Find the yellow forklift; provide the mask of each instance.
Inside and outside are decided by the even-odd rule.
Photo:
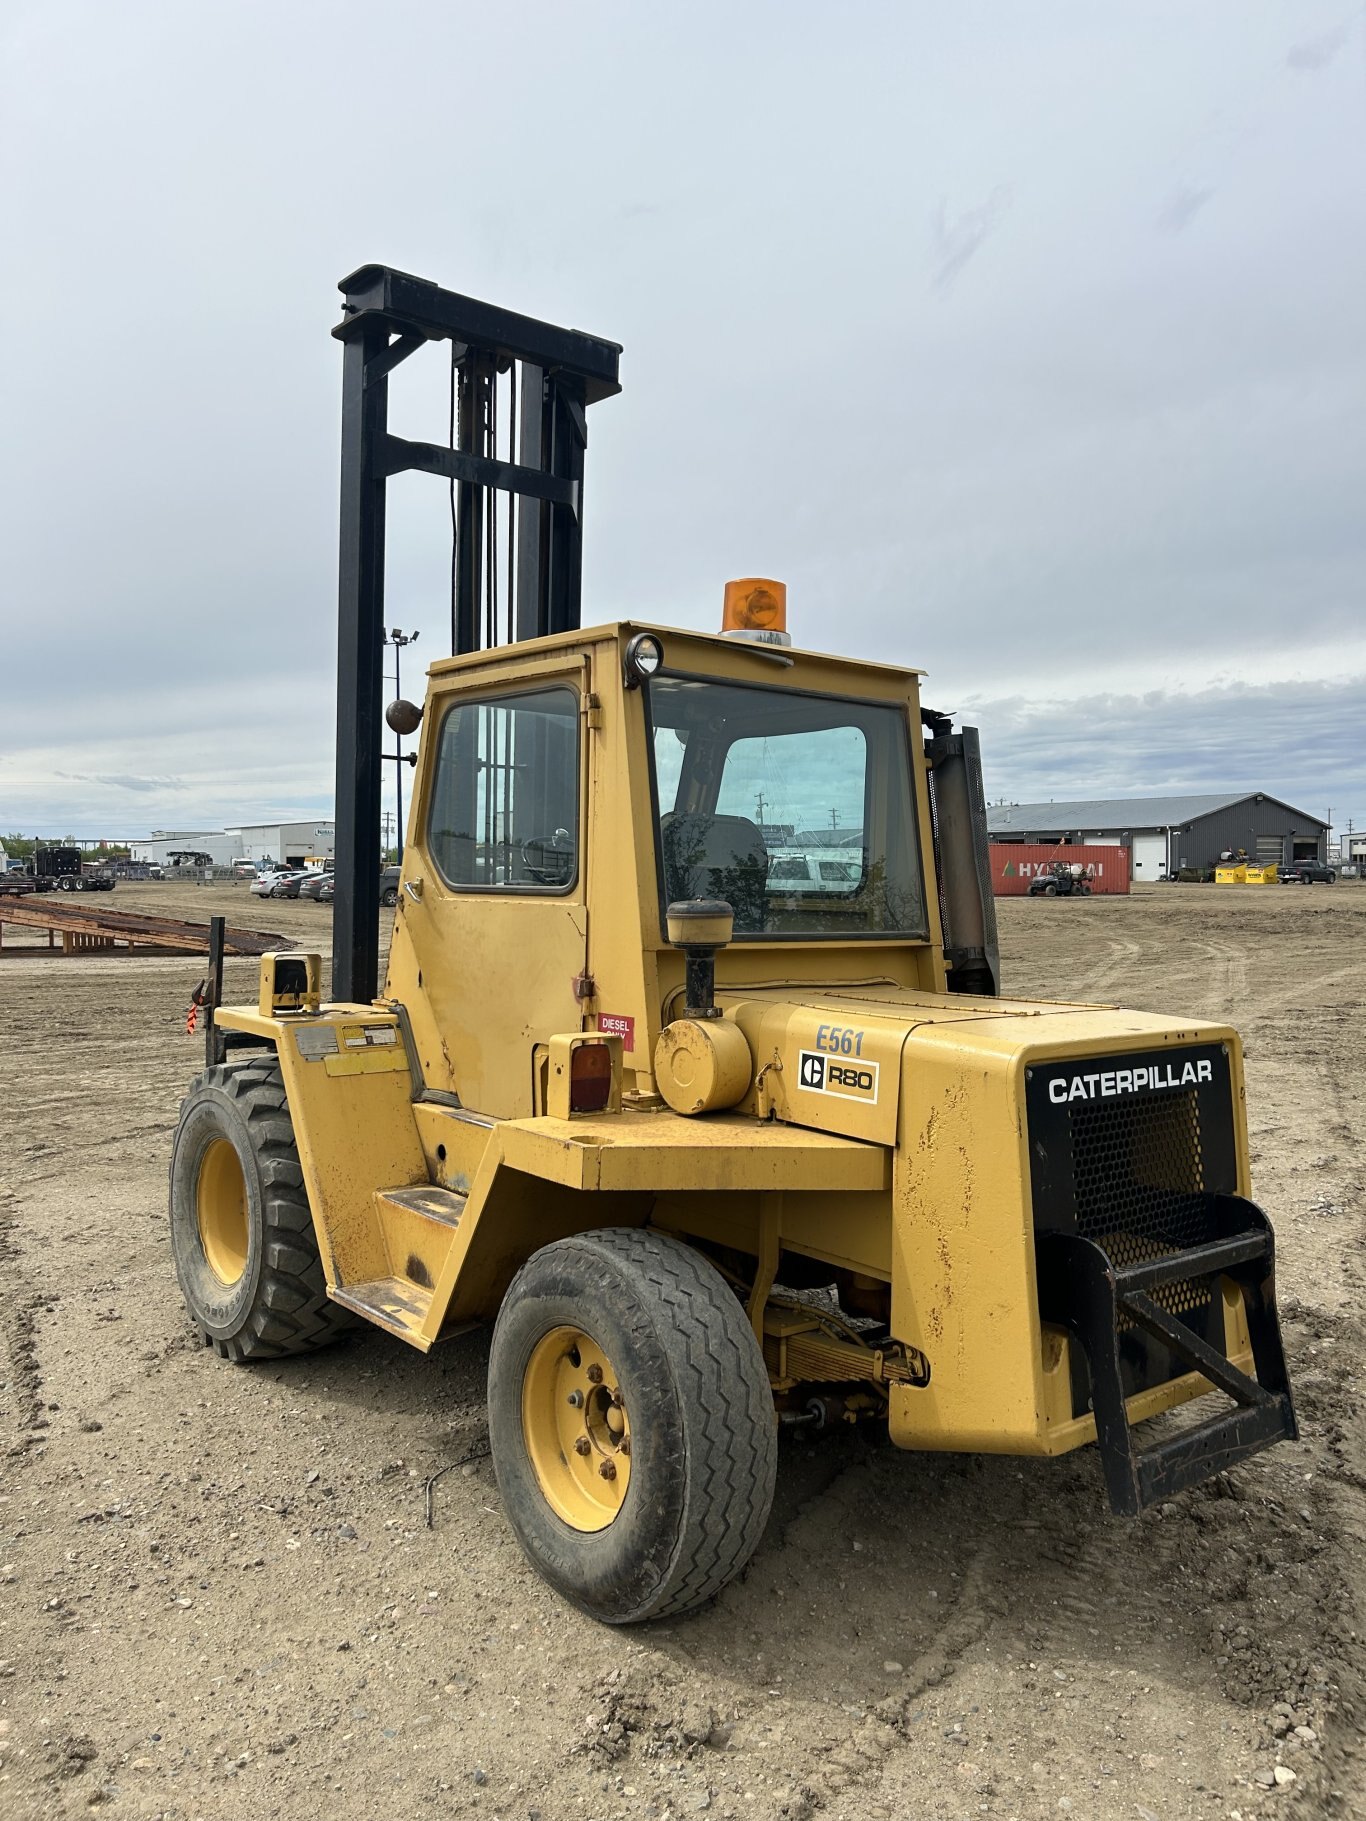
[[[315,1349],[362,1321],[421,1351],[492,1320],[488,1399],[491,1449],[507,1517],[536,1569],[581,1609],[614,1624],[681,1612],[713,1596],[751,1557],[770,1511],[780,1429],[880,1423],[900,1448],[1054,1456],[1094,1443],[1113,1510],[1132,1515],[1296,1432],[1274,1301],[1272,1228],[1251,1200],[1240,1040],[1222,1024],[1001,996],[976,733],[922,705],[917,671],[798,648],[787,633],[784,587],[760,577],[727,584],[716,635],[631,622],[580,628],[580,533],[587,410],[619,389],[616,345],[502,311],[383,266],[345,279],[335,914],[330,997],[314,953],[265,956],[256,1004],[223,1005],[219,955],[206,988],[206,1066],[183,1103],[171,1168],[171,1235],[179,1280],[196,1327],[225,1360],[252,1362]],[[451,657],[431,664],[425,702],[390,704],[395,735],[420,734],[386,974],[378,976],[385,481],[409,469],[446,479],[455,504]],[[452,428],[445,445],[397,439],[387,428],[387,375],[433,342],[448,353]]]

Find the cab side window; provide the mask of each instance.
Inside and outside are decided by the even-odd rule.
[[[433,862],[446,883],[456,889],[532,893],[562,893],[572,889],[578,875],[579,770],[577,693],[566,686],[459,702],[448,711],[441,725],[428,822],[428,845]]]

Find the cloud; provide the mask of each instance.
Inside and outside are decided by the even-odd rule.
[[[313,7],[176,7],[166,0],[84,8],[74,33],[59,8],[28,5],[0,63],[0,151],[14,171],[0,198],[7,258],[26,283],[0,292],[0,334],[22,348],[42,297],[44,359],[10,363],[0,455],[0,823],[117,833],[326,810],[332,795],[339,389],[336,278],[376,256],[471,295],[621,341],[623,394],[590,410],[583,617],[715,627],[725,577],[766,572],[786,579],[797,642],[931,669],[932,700],[1079,699],[1030,749],[1027,719],[1002,726],[1039,785],[1074,762],[1067,730],[1086,725],[1088,765],[1104,747],[1087,702],[1112,702],[1111,737],[1150,768],[1142,731],[1165,742],[1173,777],[1204,767],[1301,777],[1334,802],[1357,763],[1335,737],[1306,756],[1306,727],[1259,697],[1245,711],[1263,750],[1204,755],[1198,738],[1219,724],[1241,739],[1236,704],[1127,722],[1118,703],[1150,687],[1178,695],[1305,674],[1359,674],[1366,579],[1366,352],[1359,301],[1366,292],[1366,119],[1348,72],[1360,24],[1319,31],[1349,0],[1273,36],[1247,30],[1239,0],[1208,0],[1156,35],[1143,8],[1095,7],[1076,19],[1004,7],[985,34],[958,8],[871,8],[866,30],[831,34],[827,8],[792,0],[777,38],[754,8],[573,10],[542,0],[478,9],[404,0],[408,31],[375,47],[362,0],[335,0],[321,35]],[[422,632],[421,661],[447,651],[450,548],[444,487],[406,475],[388,489],[388,616]],[[397,368],[388,387],[395,433],[444,441],[449,349],[436,347]],[[518,70],[516,126],[496,86],[463,95],[459,187],[447,159],[450,62]],[[334,124],[359,90],[392,128],[387,162]],[[569,145],[586,208],[567,212],[544,176]],[[108,350],[144,347],[154,299],[156,358],[130,373]],[[90,335],[91,273],[99,273],[99,336]]]
[[[1350,37],[1352,21],[1345,22],[1315,37],[1301,41],[1291,47],[1286,55],[1285,62],[1290,69],[1305,73],[1314,73],[1326,68],[1334,61],[1346,45]]]
[[[54,773],[54,778],[76,783],[121,789],[137,793],[160,793],[183,791],[186,787],[182,779],[167,777],[152,777],[112,774],[94,775],[58,771]]]
[[[988,797],[1020,802],[1257,788],[1319,815],[1331,809],[1339,827],[1350,817],[1366,824],[1366,745],[1361,734],[1366,675],[1336,681],[1225,686],[1188,692],[1162,689],[1130,694],[1102,693],[1079,699],[1008,697],[963,703],[962,718],[980,727]]]
[[[1000,228],[1010,210],[1013,198],[1009,187],[1001,185],[995,188],[981,205],[967,211],[951,222],[948,217],[946,200],[941,200],[934,225],[934,239],[937,261],[933,282],[934,289],[942,293],[950,289],[959,274],[990,236]]]
[[[1171,196],[1158,216],[1158,227],[1168,234],[1178,234],[1190,224],[1215,194],[1213,188],[1189,183],[1181,185]]]

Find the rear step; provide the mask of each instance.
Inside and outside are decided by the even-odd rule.
[[[1207,1226],[1218,1238],[1156,1259],[1117,1267],[1099,1244],[1075,1234],[1050,1232],[1037,1235],[1038,1280],[1042,1320],[1066,1327],[1083,1347],[1089,1368],[1098,1441],[1111,1507],[1117,1515],[1131,1516],[1243,1460],[1273,1442],[1298,1436],[1274,1298],[1274,1238],[1268,1218],[1254,1203],[1233,1195],[1208,1196]],[[1128,1418],[1121,1372],[1119,1323],[1122,1314],[1233,1399],[1239,1407],[1144,1448],[1137,1445]],[[1185,1280],[1223,1276],[1242,1288],[1257,1377],[1249,1377],[1151,1297],[1150,1290]]]
[[[390,1273],[332,1288],[333,1299],[424,1352],[429,1350],[436,1337],[427,1330],[436,1285],[439,1281],[465,1211],[467,1196],[426,1182],[374,1192],[373,1206]],[[442,1327],[439,1338],[447,1338],[476,1324],[468,1323]]]
[[[431,1305],[432,1291],[405,1278],[390,1276],[334,1288],[330,1293],[334,1300],[423,1351],[427,1351],[431,1343],[422,1334],[422,1327]]]

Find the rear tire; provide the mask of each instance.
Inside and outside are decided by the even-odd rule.
[[[396,888],[391,887],[385,889],[380,895],[380,902],[382,906],[391,908],[396,907],[398,894]]]
[[[170,1179],[170,1224],[174,1265],[188,1309],[205,1340],[224,1358],[243,1362],[309,1352],[327,1344],[355,1323],[355,1317],[329,1298],[278,1061],[254,1059],[246,1063],[212,1068],[197,1078],[183,1102],[173,1148]]]
[[[748,1563],[766,1524],[776,1478],[777,1428],[767,1370],[742,1304],[711,1264],[691,1247],[651,1231],[610,1228],[558,1241],[535,1254],[517,1275],[502,1305],[493,1336],[489,1374],[489,1441],[505,1509],[526,1555],[540,1574],[578,1609],[608,1624],[626,1624],[686,1611],[711,1598]],[[626,1432],[628,1459],[617,1455],[604,1418]]]

